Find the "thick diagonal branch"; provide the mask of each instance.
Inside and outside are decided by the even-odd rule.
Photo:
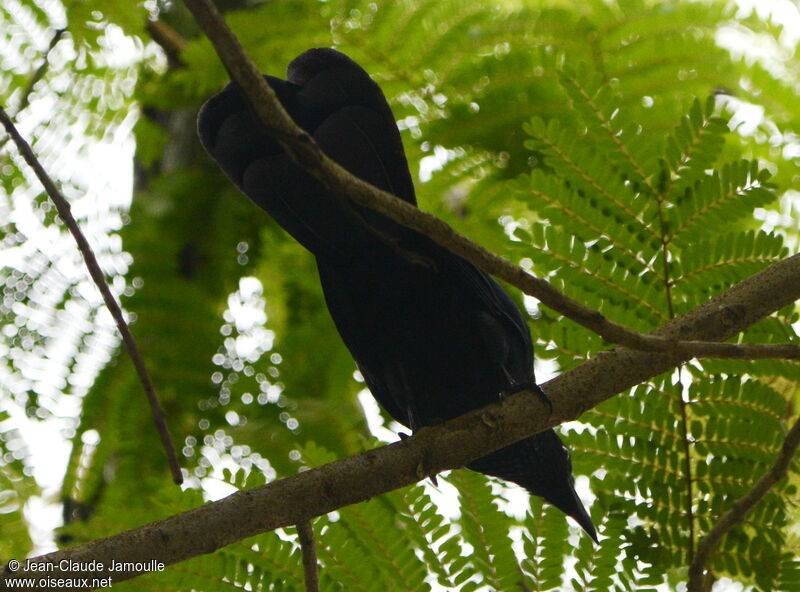
[[[247,537],[299,522],[419,481],[421,463],[433,473],[464,466],[468,462],[562,422],[579,417],[582,412],[631,387],[680,365],[686,357],[622,349],[606,351],[543,385],[553,405],[552,414],[540,398],[525,391],[435,427],[425,428],[406,440],[309,470],[255,489],[238,492],[221,500],[118,535],[30,560],[39,563],[58,564],[63,558],[79,562],[144,562],[156,560],[168,565],[207,553]],[[800,255],[795,255],[760,272],[699,307],[667,323],[653,333],[658,336],[698,340],[724,340],[800,297]],[[115,582],[142,574],[135,571],[108,573]],[[11,574],[6,570],[0,573],[3,579],[32,571]],[[93,571],[85,575],[101,578],[104,572]]]
[[[241,87],[251,106],[270,134],[277,140],[296,163],[333,191],[386,215],[401,224],[425,234],[438,243],[483,270],[511,284],[579,324],[595,332],[609,342],[644,351],[665,352],[679,356],[733,358],[800,358],[800,347],[793,345],[752,344],[744,348],[735,344],[694,343],[690,340],[678,340],[653,334],[641,334],[607,319],[599,312],[591,309],[561,293],[546,281],[535,277],[520,267],[467,239],[443,221],[354,176],[326,156],[307,133],[297,126],[281,105],[274,93],[228,27],[210,0],[183,0],[214,47],[233,80]]]

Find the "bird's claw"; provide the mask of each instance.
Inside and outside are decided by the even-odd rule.
[[[544,391],[534,382],[530,388],[536,393],[536,394],[547,406],[549,410],[549,414],[552,415],[553,411],[553,407],[552,402]]]
[[[507,374],[510,381],[509,387],[500,393],[500,398],[502,399],[515,393],[524,390],[532,390],[548,408],[551,416],[553,412],[553,407],[552,402],[547,395],[534,380],[519,383],[511,381],[510,376]]]

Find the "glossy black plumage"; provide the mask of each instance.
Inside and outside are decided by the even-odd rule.
[[[315,256],[326,301],[340,335],[354,357],[373,395],[395,420],[414,429],[449,419],[491,402],[521,386],[534,386],[532,342],[525,319],[505,291],[489,276],[424,236],[332,193],[290,161],[278,144],[267,136],[236,88],[231,84],[205,104],[199,116],[199,134],[204,147],[237,186]],[[296,122],[311,134],[326,154],[357,176],[416,205],[413,185],[395,121],[380,89],[358,64],[333,49],[312,49],[291,62],[286,80],[265,77]],[[594,526],[574,490],[569,454],[554,431],[549,430],[470,463],[469,468],[517,483],[571,515],[596,540]]]

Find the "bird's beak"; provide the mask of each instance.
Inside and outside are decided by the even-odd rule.
[[[595,543],[599,543],[596,530],[590,517],[577,494],[573,489],[572,493],[575,499],[575,505],[576,509],[574,513],[569,514],[586,532],[594,541]]]

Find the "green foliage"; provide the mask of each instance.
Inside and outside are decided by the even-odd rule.
[[[22,441],[17,431],[10,425],[8,413],[0,410],[0,528],[5,535],[0,543],[0,556],[12,558],[23,557],[30,552],[32,545],[27,523],[22,508],[26,500],[40,492],[33,481],[29,470],[22,461],[25,451],[19,448]]]
[[[543,503],[540,498],[530,497],[530,511],[526,516],[522,533],[524,545],[521,566],[522,570],[530,579],[531,590],[561,590],[564,570],[564,556],[570,553],[567,523],[556,509]]]
[[[451,478],[459,490],[461,517],[458,523],[461,527],[462,540],[473,547],[469,562],[481,577],[477,582],[474,577],[467,581],[463,589],[468,590],[479,589],[479,584],[483,583],[497,590],[506,590],[516,585],[523,578],[515,555],[509,544],[509,529],[514,522],[498,510],[494,502],[491,485],[483,478],[471,472],[453,473]]]
[[[642,109],[623,109],[604,86],[585,76],[568,73],[561,77],[571,99],[572,124],[535,119],[525,128],[532,138],[527,146],[541,154],[540,165],[530,173],[527,183],[516,183],[519,200],[544,221],[533,223],[521,237],[520,253],[531,243],[534,270],[569,294],[615,320],[645,330],[691,308],[787,254],[780,236],[753,229],[752,211],[775,201],[768,173],[751,160],[720,161],[728,126],[715,115],[715,101],[694,102],[673,132],[657,134],[645,128]],[[761,363],[749,362],[747,370],[735,362],[697,362],[685,366],[677,375],[661,377],[592,409],[583,419],[593,428],[571,436],[578,471],[606,470],[594,474],[592,487],[601,505],[638,519],[634,528],[618,528],[616,537],[627,558],[645,562],[663,573],[686,563],[700,535],[769,468],[794,417],[786,414],[787,400],[766,382],[751,376]],[[796,489],[785,484],[775,487],[743,524],[732,531],[712,563],[713,573],[741,579],[764,589],[775,589],[777,576],[785,563],[787,507]],[[539,336],[552,339],[551,356],[562,368],[576,364],[576,353],[587,356],[603,347],[594,336],[568,321],[543,313],[540,323],[557,324],[556,333],[538,332]],[[792,311],[781,311],[772,320],[787,340],[796,340],[789,324],[796,319]],[[600,564],[613,568],[613,564],[586,556],[592,578],[600,578],[600,589],[608,589]],[[574,583],[576,589],[592,588],[588,580]]]
[[[799,131],[796,56],[782,52],[783,67],[730,54],[716,43],[723,27],[779,43],[781,28],[757,16],[739,17],[726,2],[590,1],[580,4],[538,0],[501,5],[454,0],[230,2],[226,18],[264,71],[281,76],[289,60],[310,46],[335,45],[361,63],[382,86],[401,124],[412,171],[432,162],[441,169],[417,188],[421,204],[489,248],[519,262],[579,301],[636,330],[651,330],[782,258],[798,238],[787,188],[798,176],[791,146]],[[58,275],[79,266],[68,242],[34,242],[33,231],[63,233],[16,157],[2,159],[0,220],[4,252],[2,318],[0,384],[4,404],[26,407],[30,417],[50,417],[60,396],[81,396],[81,411],[62,491],[69,512],[62,534],[79,543],[195,506],[215,479],[241,488],[371,447],[356,395],[353,363],[328,318],[312,258],[228,185],[193,139],[196,109],[228,76],[180,3],[105,2],[102,8],[70,0],[63,3],[67,32],[30,99],[49,100],[46,118],[21,110],[38,152],[51,159],[80,132],[107,139],[138,101],[136,191],[124,229],[110,222],[96,233],[121,239],[127,257],[113,241],[99,241],[101,257],[116,279],[178,444],[192,489],[180,494],[169,482],[149,412],[130,364],[101,320],[82,272]],[[558,511],[533,498],[528,509],[498,507],[498,485],[465,470],[442,479],[441,493],[421,483],[314,520],[323,590],[651,590],[679,585],[696,542],[773,462],[795,414],[799,366],[789,361],[700,360],[652,380],[585,413],[580,427],[564,429],[577,473],[596,497],[590,509],[602,539],[597,547]],[[715,574],[761,590],[798,589],[797,541],[791,533],[798,476],[794,470],[724,540],[709,566]],[[303,575],[295,531],[268,533],[120,586],[135,589],[222,589],[303,590]],[[19,106],[59,17],[49,5],[22,0],[0,10],[2,104]],[[21,506],[35,492],[21,434],[0,422],[0,520],[9,539],[0,554],[22,556],[30,547]],[[538,357],[565,371],[608,347],[599,337],[542,307],[531,324]],[[150,10],[186,40],[179,67],[169,67],[141,47]],[[753,325],[739,337],[746,342],[796,342],[794,307]],[[764,107],[767,118],[753,135],[730,132],[730,116],[743,101]],[[137,39],[129,62],[112,60],[104,49],[116,28]],[[56,166],[53,172],[72,199],[87,187]],[[78,327],[68,349],[58,337],[65,325]],[[104,205],[111,214],[127,206]]]

